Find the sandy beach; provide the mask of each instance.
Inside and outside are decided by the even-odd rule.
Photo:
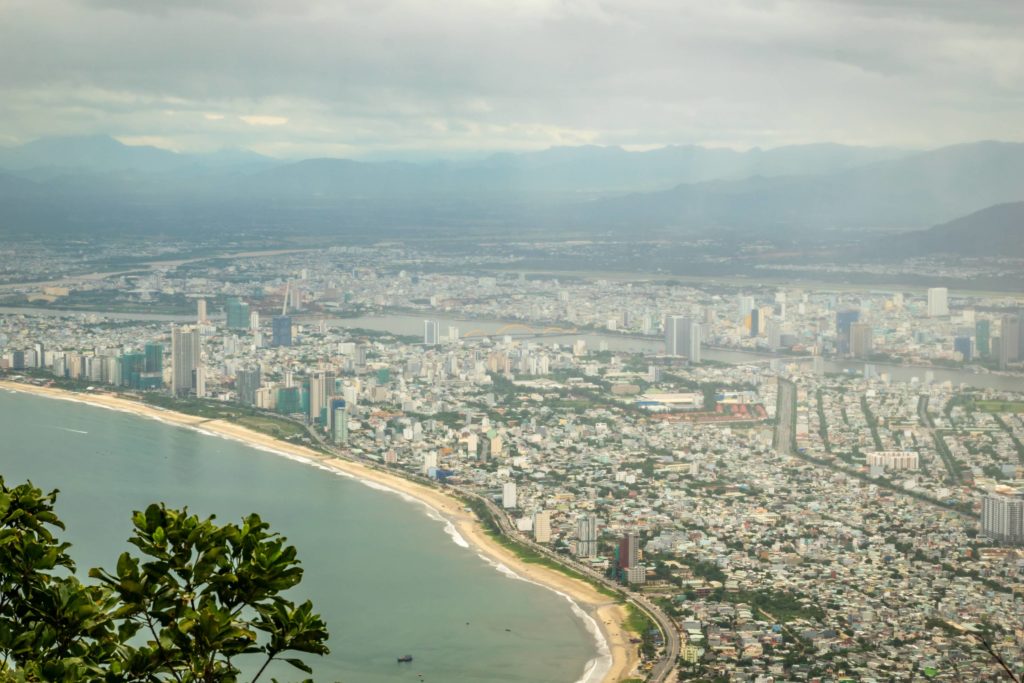
[[[437,489],[346,459],[328,456],[304,447],[277,440],[272,437],[223,420],[214,420],[160,409],[126,398],[104,393],[73,392],[52,388],[0,380],[0,389],[24,392],[39,396],[76,401],[110,409],[118,410],[176,425],[205,431],[261,448],[304,459],[339,471],[360,480],[381,486],[425,504],[439,513],[470,546],[496,565],[505,567],[523,579],[537,583],[567,596],[593,620],[601,631],[608,648],[611,660],[606,673],[599,680],[603,683],[615,683],[629,677],[637,663],[637,647],[629,642],[630,634],[623,629],[626,613],[624,607],[596,590],[589,584],[543,566],[525,562],[493,540],[485,533],[474,515],[466,510],[461,502]]]

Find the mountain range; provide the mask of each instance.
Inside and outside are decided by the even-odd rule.
[[[0,148],[0,231],[138,230],[162,232],[219,229],[293,229],[299,231],[383,231],[397,229],[531,229],[694,235],[713,230],[783,240],[867,230],[891,232],[922,230],[1000,204],[1024,201],[1024,144],[987,141],[921,151],[819,144],[744,151],[678,145],[640,152],[614,147],[560,147],[537,152],[496,154],[479,160],[417,163],[320,158],[285,162],[242,150],[206,154],[180,154],[153,147],[125,145],[110,137],[45,138],[16,148]],[[931,249],[958,233],[955,226],[923,243]],[[1020,234],[1019,224],[1006,216],[1000,236]]]

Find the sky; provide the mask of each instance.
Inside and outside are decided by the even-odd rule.
[[[109,134],[129,144],[150,144],[188,153],[239,147],[282,158],[319,156],[378,157],[409,155],[447,156],[581,144],[620,145],[636,150],[675,143],[744,148],[831,141],[845,144],[926,148],[983,139],[1024,141],[1024,1],[1012,0],[423,0],[0,0],[0,145],[12,145],[51,135]]]

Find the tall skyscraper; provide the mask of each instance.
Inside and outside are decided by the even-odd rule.
[[[978,356],[985,357],[990,356],[990,349],[991,327],[990,321],[986,320],[978,320],[975,325],[975,336],[976,340],[975,344]]]
[[[635,566],[638,562],[639,548],[639,542],[638,535],[632,531],[620,538],[618,554],[618,569],[628,569]]]
[[[261,386],[261,372],[259,366],[252,366],[254,367],[239,369],[236,375],[236,388],[239,402],[248,405],[256,405],[256,395]]]
[[[759,336],[761,327],[760,310],[756,308],[750,311],[750,337],[755,337]]]
[[[1019,318],[1011,316],[1002,316],[1001,321],[999,352],[999,367],[1005,369],[1008,363],[1019,360],[1020,356],[1019,352],[1020,340],[1020,322]]]
[[[144,348],[145,360],[145,372],[150,373],[162,373],[163,369],[163,355],[164,349],[163,344],[152,342],[145,344]]]
[[[317,372],[310,378],[309,399],[309,416],[311,422],[320,422],[326,424],[321,420],[325,415],[327,407],[327,401],[330,394],[328,389],[328,385],[333,385],[333,374],[325,372]]]
[[[197,300],[197,324],[203,324],[208,321],[207,314],[207,301],[201,298]]]
[[[292,346],[292,320],[290,316],[284,315],[274,316],[272,320],[272,346],[277,347],[288,347]]]
[[[928,317],[941,317],[949,315],[948,298],[948,289],[944,287],[936,287],[927,289],[927,313]]]
[[[597,557],[598,552],[597,537],[597,519],[595,514],[590,513],[577,518],[577,538],[576,553],[579,558],[592,558]]]
[[[971,338],[967,336],[959,336],[954,339],[954,351],[959,352],[965,362],[969,362],[973,359]]]
[[[850,354],[850,331],[852,324],[858,322],[860,314],[858,310],[851,309],[847,309],[836,312],[836,326],[837,350],[839,354]]]
[[[533,519],[533,526],[534,540],[539,543],[548,543],[551,539],[551,529],[550,516],[551,514],[549,510],[543,510],[535,513]]]
[[[172,390],[174,394],[179,395],[187,394],[197,390],[197,370],[201,370],[201,340],[199,330],[194,328],[180,327],[172,327],[172,349],[171,353],[172,371]]]
[[[737,317],[740,322],[743,322],[755,307],[755,302],[754,297],[741,295],[737,297]]]
[[[667,316],[665,326],[665,346],[667,355],[679,357],[685,357],[693,363],[700,362],[701,356],[700,352],[701,340],[701,325],[693,319],[685,316]]]
[[[424,344],[430,346],[438,344],[439,330],[439,326],[437,321],[429,320],[424,320]]]
[[[506,509],[513,509],[517,507],[517,485],[513,482],[507,482],[503,484],[502,497],[502,507]]]
[[[348,440],[348,405],[346,400],[342,398],[333,398],[329,400],[330,410],[330,426],[332,442],[336,445],[346,444]]]
[[[248,329],[249,325],[250,310],[248,304],[235,297],[227,299],[226,309],[227,317],[227,327],[230,329]]]
[[[259,331],[260,325],[260,315],[258,311],[251,311],[249,318],[249,326],[250,330],[255,332]]]
[[[873,349],[872,328],[870,324],[862,322],[855,322],[850,325],[849,334],[850,353],[853,357],[860,358],[866,358],[872,353]]]
[[[983,535],[999,542],[1014,545],[1024,545],[1024,492],[1004,487],[997,487],[997,490],[991,492],[983,498],[983,503],[981,527]]]

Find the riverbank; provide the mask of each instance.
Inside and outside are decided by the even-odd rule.
[[[471,547],[484,559],[502,571],[557,592],[580,608],[578,614],[588,624],[599,644],[597,657],[588,664],[587,674],[579,679],[588,683],[614,683],[628,677],[636,665],[636,647],[629,642],[630,634],[625,630],[626,612],[624,607],[586,583],[544,566],[525,562],[486,534],[474,515],[466,510],[463,503],[442,491],[357,462],[325,455],[304,447],[283,442],[233,423],[169,411],[110,394],[77,392],[0,380],[0,388],[50,398],[74,401],[136,415],[238,441],[260,449],[270,451],[338,472],[374,487],[392,492],[425,505],[446,522],[446,530],[459,545]]]

